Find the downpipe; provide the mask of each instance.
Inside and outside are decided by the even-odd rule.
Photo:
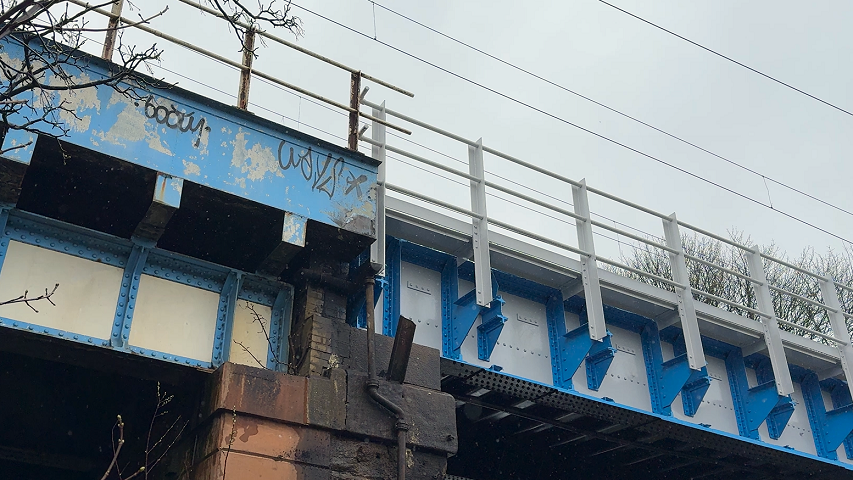
[[[398,469],[397,480],[405,480],[406,470],[406,438],[409,426],[406,422],[403,409],[379,392],[379,383],[376,376],[375,363],[375,336],[374,289],[375,279],[369,275],[365,282],[367,329],[368,379],[366,383],[366,389],[369,396],[377,403],[392,413],[397,418],[394,426],[397,436],[398,457],[397,462]]]

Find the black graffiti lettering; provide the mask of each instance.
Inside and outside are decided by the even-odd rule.
[[[281,170],[298,170],[306,181],[311,183],[311,190],[324,192],[331,200],[341,183],[345,173],[349,173],[349,178],[345,178],[346,186],[345,195],[355,190],[360,199],[363,194],[360,184],[367,182],[367,175],[361,175],[357,177],[345,167],[343,157],[334,158],[331,153],[327,154],[324,160],[320,155],[315,156],[310,146],[304,153],[295,154],[294,147],[290,147],[287,161],[283,156],[287,141],[281,141],[278,147],[278,162]]]
[[[196,148],[200,145],[201,135],[206,131],[210,131],[210,127],[206,125],[206,119],[202,117],[195,121],[195,112],[186,113],[178,111],[177,107],[172,103],[168,109],[166,106],[155,104],[153,95],[151,95],[145,100],[144,113],[147,118],[155,120],[158,124],[163,125],[171,129],[176,129],[183,133],[190,132],[194,134],[198,132],[198,137],[194,140],[193,144]]]

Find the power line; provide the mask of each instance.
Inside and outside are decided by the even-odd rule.
[[[352,32],[376,42],[399,53],[421,62],[459,79],[551,118],[642,156],[657,162],[751,202],[772,210],[784,216],[815,229],[849,244],[853,244],[850,240],[782,210],[776,209],[761,201],[727,187],[721,184],[637,149],[619,141],[580,125],[502,92],[438,65],[379,39],[374,39],[370,36],[354,28],[292,2],[294,6]]]
[[[408,16],[376,2],[370,1],[376,6],[445,38],[523,73],[599,106],[692,147],[760,177],[765,181],[769,181],[832,208],[853,216],[853,212],[824,200],[804,191],[768,176],[742,164],[732,160],[685,139],[646,122],[640,119],[555,82],[524,68],[503,59],[465,42],[455,38]]]
[[[770,80],[833,108],[846,114],[853,116],[853,112],[847,110],[829,102],[767,74],[725,55],[676,33],[619,7],[612,4],[604,0],[599,0],[600,2],[652,26],[702,49],[762,76]]]

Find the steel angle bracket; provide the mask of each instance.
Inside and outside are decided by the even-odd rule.
[[[611,338],[612,334],[608,331],[602,341],[596,341],[590,338],[587,315],[587,310],[584,306],[578,314],[580,318],[580,326],[567,332],[565,321],[565,312],[563,295],[557,292],[548,299],[546,308],[552,357],[552,371],[555,385],[562,388],[573,389],[573,383],[572,378],[582,362],[586,359],[586,365],[588,388],[594,391],[598,390],[611,364],[616,351],[612,346]]]
[[[803,398],[806,405],[812,430],[814,435],[817,454],[821,457],[833,460],[838,460],[837,449],[853,431],[853,403],[828,411],[826,410],[818,379],[815,374],[809,373],[802,381]]]
[[[601,291],[595,256],[595,251],[586,182],[582,179],[579,186],[572,186],[573,201],[575,213],[586,220],[576,220],[578,239],[580,249],[590,254],[589,256],[580,255],[581,271],[581,277],[588,314],[588,327],[590,336],[593,340],[602,341],[607,335]]]
[[[700,407],[701,403],[711,384],[711,378],[707,373],[707,368],[700,370],[691,370],[691,376],[681,391],[683,411],[686,416],[693,417]],[[673,352],[675,356],[686,354],[686,344],[683,340],[683,334],[678,336],[678,341],[673,342]]]
[[[480,181],[470,180],[471,210],[482,218],[472,218],[472,242],[475,276],[475,292],[477,305],[487,307],[493,301],[493,292],[497,292],[491,285],[492,279],[490,261],[490,245],[488,233],[488,219],[486,205],[486,190],[482,138],[473,146],[469,145],[468,149],[469,159],[469,173]]]
[[[748,383],[745,364],[740,349],[734,349],[727,356],[725,361],[740,435],[748,438],[759,439],[758,427],[767,420],[768,432],[773,439],[779,439],[794,411],[794,402],[789,395],[778,395],[777,384],[773,379],[771,366],[760,365],[756,370],[756,375],[759,385],[750,388]]]
[[[477,293],[476,288],[460,298],[453,303],[449,329],[450,341],[450,358],[459,359],[461,347],[477,318],[482,315],[482,321],[478,329],[478,356],[481,360],[488,361],[505,323],[507,319],[502,313],[502,308],[505,302],[497,293],[498,285],[494,279],[489,279],[492,286],[491,296],[495,299],[486,308],[477,304]]]
[[[674,212],[668,219],[663,219],[663,226],[667,246],[677,251],[678,253],[669,252],[669,256],[673,280],[684,285],[684,289],[675,288],[678,303],[677,310],[680,321],[686,347],[686,354],[690,368],[697,371],[705,367],[706,363],[690,282],[676,217]]]
[[[685,413],[691,416],[695,414],[710,385],[710,379],[705,366],[698,370],[692,369],[686,352],[679,354],[674,349],[675,357],[667,361],[663,361],[658,326],[652,321],[644,326],[641,333],[643,352],[646,368],[653,413],[672,416],[671,405],[678,394],[682,392],[682,399],[687,398]]]

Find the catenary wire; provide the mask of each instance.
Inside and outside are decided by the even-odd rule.
[[[853,112],[847,110],[787,83],[725,55],[676,33],[608,2],[604,0],[599,0],[600,2],[654,27],[687,42],[702,49],[742,67],[786,87],[844,113],[853,116]]]
[[[832,208],[853,216],[853,212],[767,175],[712,151],[695,143],[653,125],[638,118],[578,92],[492,54],[427,25],[415,19],[376,2],[371,1],[372,4],[447,39],[550,85],[567,92],[667,136],[751,173],[771,182]]]
[[[427,60],[382,40],[374,39],[368,35],[354,28],[294,3],[290,4],[294,6],[347,30],[376,42],[401,54],[423,63],[505,99],[535,111],[541,114],[585,132],[622,148],[659,163],[753,203],[776,212],[799,223],[810,227],[849,244],[853,245],[853,241],[785,211],[773,208],[766,203],[737,191],[718,182],[709,179],[624,143],[585,127],[495,89]]]

